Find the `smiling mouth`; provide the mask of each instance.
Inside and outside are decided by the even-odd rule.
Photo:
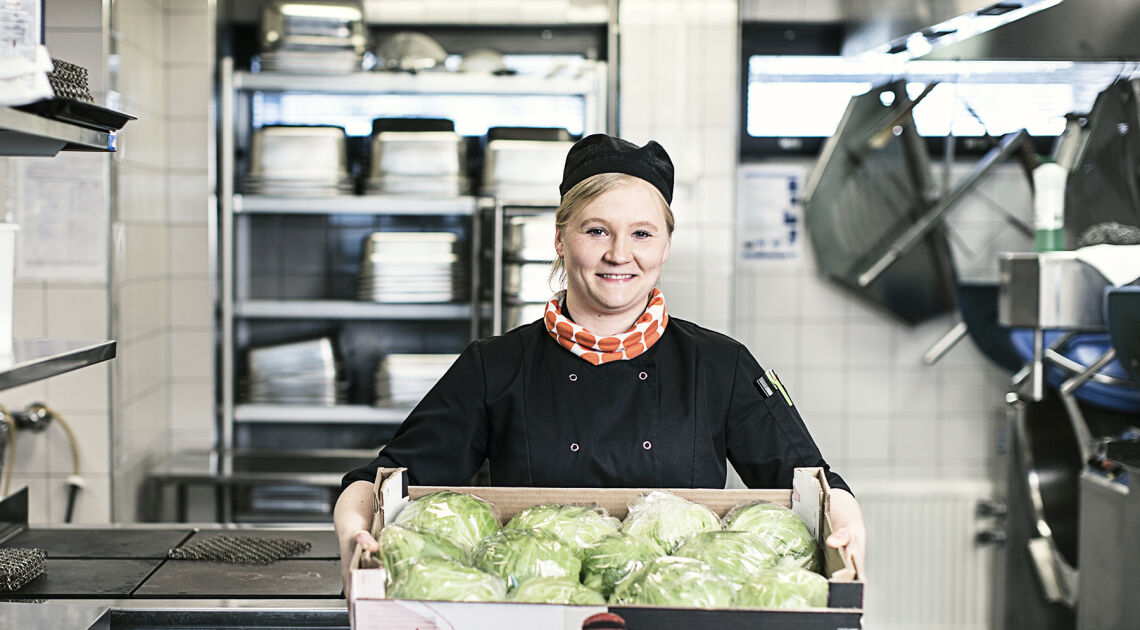
[[[631,279],[635,276],[632,274],[597,274],[600,278],[608,280],[626,280]]]

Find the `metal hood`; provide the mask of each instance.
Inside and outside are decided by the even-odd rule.
[[[1013,0],[996,2],[992,0],[848,0],[841,3],[842,20],[847,32],[841,51],[846,57],[871,53],[884,53],[902,61],[926,55],[937,49],[943,49],[974,41],[983,34],[1003,32],[1011,25],[1035,17],[1047,15],[1062,0]],[[1099,3],[1103,0],[1088,0]]]
[[[936,49],[922,59],[957,60],[1033,60],[1106,61],[1140,60],[1140,0],[1065,0],[1058,5],[975,37]]]

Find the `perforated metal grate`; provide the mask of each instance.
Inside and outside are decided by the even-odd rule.
[[[217,561],[235,564],[266,564],[303,553],[311,548],[311,543],[293,539],[275,539],[219,535],[194,542],[186,546],[172,549],[168,553],[168,558],[180,560],[194,560]]]

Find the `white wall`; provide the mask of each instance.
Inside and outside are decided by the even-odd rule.
[[[76,507],[75,522],[129,521],[136,518],[137,486],[155,462],[177,444],[208,445],[212,437],[212,326],[209,285],[207,149],[213,50],[212,19],[209,0],[115,0],[109,4],[84,0],[47,0],[47,43],[52,55],[87,67],[94,99],[137,117],[119,133],[119,149],[114,155],[70,154],[56,159],[63,169],[66,160],[83,159],[104,164],[109,199],[87,201],[76,211],[98,213],[111,225],[110,263],[97,280],[84,282],[16,280],[13,333],[18,337],[52,337],[118,340],[117,357],[111,362],[0,393],[1,403],[16,410],[33,401],[44,401],[72,424],[81,444],[81,472],[87,484]],[[30,487],[30,521],[37,523],[62,522],[66,504],[66,477],[72,472],[69,447],[61,429],[50,426],[44,433],[20,432],[11,489]],[[9,185],[18,160],[39,160],[43,158],[0,159],[0,199],[14,203]]]

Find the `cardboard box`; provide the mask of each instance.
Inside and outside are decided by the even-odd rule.
[[[824,572],[830,583],[827,608],[795,610],[750,608],[710,609],[639,606],[575,606],[544,604],[440,602],[385,599],[385,573],[380,564],[357,547],[353,561],[349,607],[353,630],[443,629],[468,630],[520,628],[577,630],[592,615],[608,612],[622,617],[628,630],[716,630],[751,627],[770,629],[845,630],[861,628],[863,581],[847,557],[821,543],[832,532],[829,519],[830,489],[821,468],[796,468],[792,490],[669,489],[672,493],[705,505],[722,517],[735,505],[763,499],[789,507],[804,519],[824,550]],[[442,489],[473,494],[497,505],[504,523],[523,508],[544,503],[598,503],[613,516],[624,519],[634,498],[653,489],[475,487],[408,486],[402,469],[381,469],[377,475],[373,535],[392,522],[408,501]]]

